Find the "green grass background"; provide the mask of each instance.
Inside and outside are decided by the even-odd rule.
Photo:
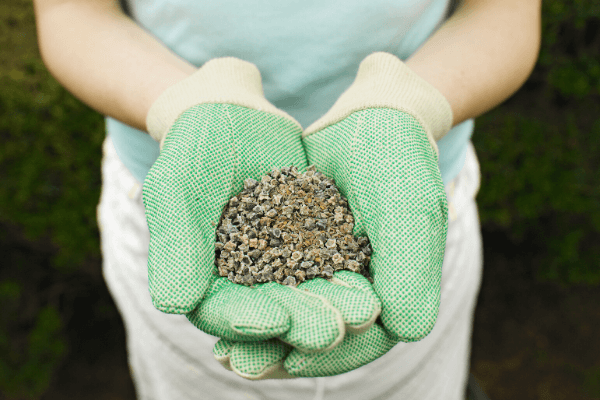
[[[102,289],[98,234],[95,219],[95,208],[99,197],[101,144],[104,137],[103,118],[70,95],[47,72],[38,54],[32,5],[29,0],[11,0],[0,5],[0,281],[0,398],[40,398],[68,352],[69,344],[65,332],[79,297]],[[529,263],[536,279],[560,285],[599,285],[600,278],[600,7],[596,0],[546,0],[543,4],[543,45],[535,70],[523,88],[503,105],[478,119],[474,139],[482,169],[482,186],[478,198],[485,245],[501,254],[502,247],[494,248],[495,238],[501,238],[522,249],[519,257]],[[101,299],[88,310],[89,318],[111,322],[119,318],[109,300]]]

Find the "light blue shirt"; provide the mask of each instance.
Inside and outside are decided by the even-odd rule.
[[[266,98],[277,107],[285,111],[306,127],[323,115],[354,80],[360,62],[374,51],[385,51],[406,59],[415,52],[446,18],[450,0],[303,0],[287,1],[261,0],[252,2],[236,0],[205,1],[183,0],[130,0],[128,4],[132,18],[178,55],[197,66],[215,57],[232,56],[254,63],[260,69]],[[159,154],[158,144],[149,135],[107,117],[107,132],[111,137],[121,160],[141,183]],[[473,120],[468,120],[452,129],[438,144],[440,152],[439,165],[444,183],[451,181],[461,169],[465,159],[467,146],[473,131]]]

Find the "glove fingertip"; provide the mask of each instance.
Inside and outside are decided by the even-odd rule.
[[[230,358],[231,352],[235,344],[233,341],[229,341],[224,339],[220,339],[213,348],[213,356],[222,366],[228,370],[232,371],[232,368],[230,364]]]
[[[160,311],[164,313],[173,314],[187,314],[193,311],[198,305],[198,301],[194,302],[184,303],[172,304],[168,302],[165,302],[161,299],[157,299],[153,297],[152,302],[155,308]]]

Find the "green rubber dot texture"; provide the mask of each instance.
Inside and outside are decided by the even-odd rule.
[[[309,161],[330,178],[334,179],[341,193],[347,198],[355,220],[354,236],[369,236],[373,251],[370,266],[370,274],[374,281],[373,286],[382,304],[381,319],[385,328],[399,340],[410,342],[424,338],[433,328],[439,310],[441,277],[447,229],[448,206],[435,151],[430,144],[423,128],[413,116],[395,109],[372,108],[355,112],[343,120],[307,137],[303,141]]]

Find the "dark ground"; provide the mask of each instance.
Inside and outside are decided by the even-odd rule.
[[[531,269],[522,262],[524,248],[515,248],[492,233],[484,233],[484,241],[487,245],[485,255],[485,269],[475,321],[471,370],[491,400],[587,400],[600,399],[600,306],[600,288],[571,287],[564,288],[551,284],[536,283]],[[94,400],[109,400],[134,399],[134,391],[127,366],[123,326],[109,322],[117,311],[108,308],[104,319],[87,320],[89,307],[100,301],[107,301],[109,292],[105,292],[79,300],[68,329],[70,342],[70,353],[43,400],[83,399]]]

